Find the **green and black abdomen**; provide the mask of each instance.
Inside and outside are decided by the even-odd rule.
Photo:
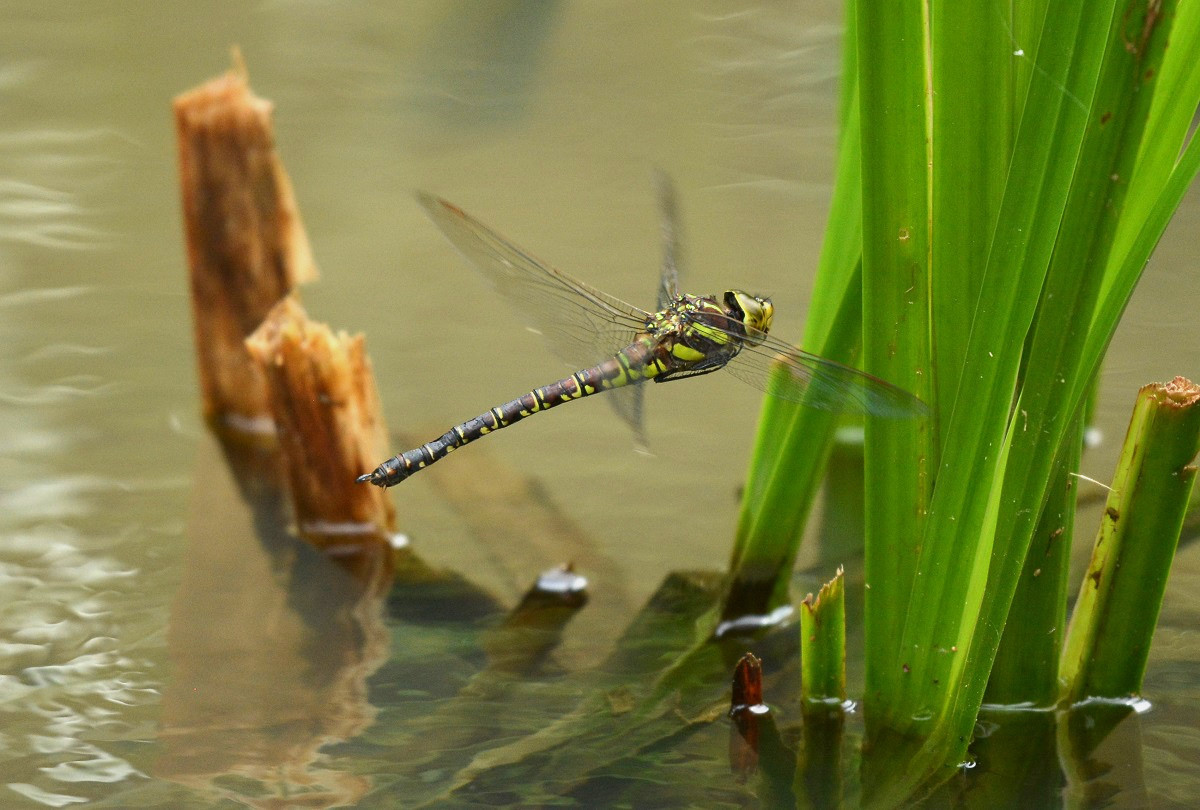
[[[647,342],[639,342],[623,350],[617,355],[596,366],[583,370],[549,385],[534,390],[456,426],[439,438],[389,459],[370,473],[361,476],[356,480],[386,487],[396,485],[460,447],[541,411],[599,392],[650,379],[665,370],[664,364],[655,360],[653,347]]]

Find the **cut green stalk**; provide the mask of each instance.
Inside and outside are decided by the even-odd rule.
[[[839,567],[834,578],[823,585],[815,599],[810,593],[800,606],[801,658],[802,681],[801,692],[801,709],[804,716],[803,743],[795,776],[796,807],[839,807],[844,803],[841,750],[845,721],[844,702],[846,698],[845,677],[845,597],[843,568]]]
[[[826,709],[831,703],[838,707],[846,699],[845,678],[845,629],[844,572],[840,566],[834,578],[822,586],[815,599],[810,592],[801,605],[800,616],[802,680],[801,697],[803,707]]]
[[[1195,458],[1200,449],[1200,387],[1178,376],[1172,383],[1147,385],[1140,390],[1091,560],[1076,603],[1062,658],[1061,672],[1067,701],[1074,702],[1092,697],[1121,698],[1139,693],[1150,643],[1196,473]]]
[[[844,738],[845,712],[839,707],[831,707],[823,712],[812,711],[805,714],[802,732],[802,747],[797,765],[792,793],[796,800],[788,807],[805,808],[837,808],[853,806],[846,798],[842,750]],[[764,801],[762,806],[783,807],[783,804],[770,804]]]

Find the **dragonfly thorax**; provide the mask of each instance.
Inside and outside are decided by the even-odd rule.
[[[644,335],[652,340],[658,359],[659,374],[653,376],[661,382],[681,374],[716,370],[737,356],[745,345],[756,345],[764,339],[773,314],[773,306],[769,300],[731,289],[720,295],[698,296],[683,294],[674,298],[667,307],[648,318]]]
[[[740,290],[728,290],[720,296],[697,296],[682,294],[675,298],[667,308],[653,314],[646,322],[646,332],[656,337],[684,331],[691,325],[702,324],[713,326],[727,333],[734,334],[747,344],[754,345],[761,341],[770,330],[773,317],[773,305],[770,299],[752,295]]]

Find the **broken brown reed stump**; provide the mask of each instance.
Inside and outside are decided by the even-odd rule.
[[[362,535],[390,533],[394,526],[394,509],[382,489],[357,486],[354,477],[378,458],[387,456],[386,430],[370,364],[361,335],[333,334],[326,325],[309,321],[303,309],[292,296],[278,303],[244,344],[258,364],[269,387],[271,409],[291,491],[298,528],[305,537],[322,546],[360,540]]]
[[[737,663],[733,674],[730,716],[732,722],[729,739],[729,756],[731,771],[739,782],[744,782],[758,769],[759,757],[760,718],[768,709],[762,702],[762,673],[761,660],[747,651]]]
[[[231,71],[175,98],[174,105],[196,345],[205,417],[216,426],[249,432],[270,432],[267,387],[259,367],[251,361],[243,342],[276,303],[300,283],[316,278],[316,271],[289,180],[275,150],[271,122],[272,104],[252,94],[243,71]]]

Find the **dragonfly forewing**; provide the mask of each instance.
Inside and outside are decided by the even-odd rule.
[[[525,316],[533,327],[543,335],[553,351],[576,368],[592,364],[600,358],[610,356],[629,344],[644,326],[649,313],[607,294],[544,263],[452,204],[421,191],[416,197],[430,217],[451,243],[488,281],[493,289]]]
[[[661,240],[663,257],[657,301],[657,309],[661,311],[680,295],[679,280],[682,257],[680,223],[674,186],[669,176],[660,170],[655,173],[655,182],[659,200]]]
[[[659,311],[665,310],[680,296],[679,281],[682,258],[680,223],[674,185],[670,177],[665,171],[655,170],[655,183],[658,199],[660,219],[660,236],[662,248],[662,260],[655,307]],[[641,452],[648,452],[649,445],[645,425],[645,386],[636,385],[617,390],[609,400],[620,418],[628,425],[633,433],[636,449]]]

